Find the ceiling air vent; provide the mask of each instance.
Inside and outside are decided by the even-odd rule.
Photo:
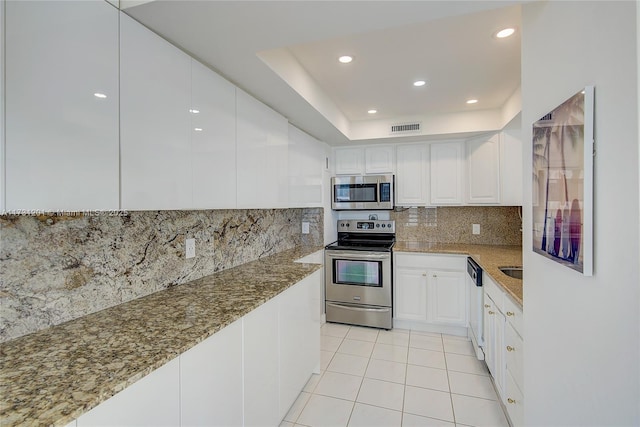
[[[421,122],[415,122],[413,123],[406,123],[391,125],[391,134],[406,133],[417,133],[421,131]]]

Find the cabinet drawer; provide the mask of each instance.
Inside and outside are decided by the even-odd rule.
[[[459,271],[465,271],[466,265],[466,256],[459,256],[432,254],[427,255],[418,253],[409,253],[395,252],[395,267],[407,267],[425,269],[452,270]]]
[[[507,372],[505,382],[504,403],[508,413],[512,425],[515,427],[523,425],[524,413],[524,398],[523,394],[514,381],[509,372]]]
[[[507,296],[505,296],[504,301],[504,312],[506,319],[513,327],[518,334],[522,337],[523,335],[523,310],[514,302]]]
[[[503,290],[493,280],[489,275],[483,272],[483,286],[485,293],[487,293],[494,302],[497,309],[504,313],[504,302],[505,298]]]
[[[507,371],[510,372],[514,380],[521,389],[523,389],[523,346],[524,344],[522,339],[516,332],[510,323],[507,322],[505,329],[505,340],[504,342],[506,358],[506,363]]]

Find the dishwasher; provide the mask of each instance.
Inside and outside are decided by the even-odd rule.
[[[469,336],[472,342],[476,356],[480,360],[484,360],[484,353],[483,349],[484,345],[483,328],[483,300],[484,302],[482,283],[482,269],[471,257],[467,257],[467,272],[468,274],[466,282],[469,289],[470,307]]]

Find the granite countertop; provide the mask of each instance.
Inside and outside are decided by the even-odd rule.
[[[522,266],[522,246],[462,244],[433,243],[427,242],[397,241],[394,247],[394,251],[401,252],[439,253],[448,254],[459,254],[471,256],[487,274],[511,296],[513,300],[522,307],[523,305],[523,289],[522,280],[509,277],[500,271],[498,267],[511,266]]]
[[[65,425],[228,325],[322,267],[320,264],[298,263],[294,261],[323,248],[306,246],[292,249],[138,299],[53,327],[0,344],[0,425],[5,426],[28,425]]]

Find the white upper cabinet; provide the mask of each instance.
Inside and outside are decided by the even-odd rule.
[[[394,169],[394,151],[393,146],[374,146],[365,148],[365,174],[376,174],[393,173]]]
[[[396,184],[396,204],[400,206],[425,206],[430,204],[429,195],[429,172],[430,168],[429,153],[429,146],[426,144],[417,144],[413,145],[401,145],[397,147],[396,156],[397,161]]]
[[[236,112],[235,86],[199,62],[191,59],[191,99],[190,114],[191,124],[190,129],[192,154],[193,182],[193,207],[197,209],[231,209],[236,207]]]
[[[345,175],[361,175],[364,171],[364,151],[363,147],[354,147],[350,148],[337,148],[334,150],[335,166],[335,174],[338,175],[344,174]]]
[[[288,122],[284,117],[238,88],[236,92],[237,112],[237,208],[281,208],[288,207]]]
[[[500,154],[502,190],[502,205],[511,206],[522,206],[523,202],[523,156],[521,134],[520,130],[509,129],[501,133],[501,149]]]
[[[191,102],[191,58],[126,15],[121,14],[121,71],[121,188],[122,208],[132,210],[159,209],[180,209],[192,207],[192,176],[190,140],[191,122],[190,106]]]
[[[6,8],[4,25],[6,48],[5,69],[6,157],[6,209],[74,210],[119,209],[118,153],[118,11],[106,2],[49,2],[7,1],[1,6]]]
[[[395,160],[394,157],[394,146],[370,146],[366,147],[360,146],[359,147],[337,148],[334,150],[335,164],[335,175],[342,175],[384,174],[388,173],[393,173]]]
[[[430,188],[431,192],[430,199],[432,205],[459,205],[463,203],[464,161],[464,144],[461,142],[447,142],[445,143],[434,143],[430,145],[431,165],[430,177],[431,179]]]
[[[323,187],[322,183],[324,167],[325,151],[325,147],[323,143],[305,133],[290,124],[288,127],[288,161],[289,183],[289,207],[317,207],[322,206],[322,193]]]
[[[467,161],[467,202],[471,204],[496,204],[500,203],[500,189],[501,185],[500,172],[500,134],[494,134],[494,135],[482,137],[466,141]]]

